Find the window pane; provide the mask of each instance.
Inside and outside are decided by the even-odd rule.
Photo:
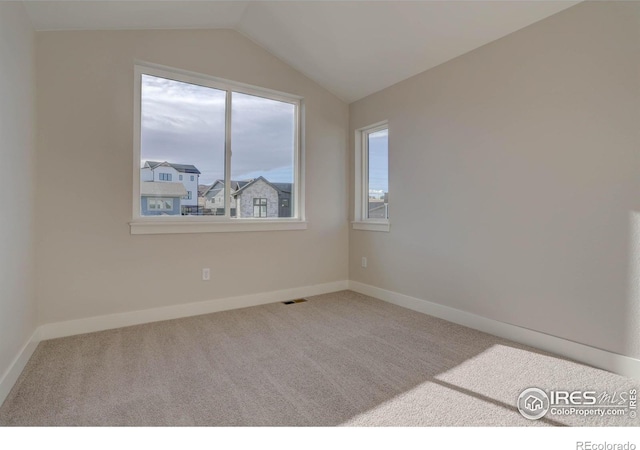
[[[283,199],[291,199],[294,192],[294,171],[296,108],[293,104],[277,101],[255,96],[232,92],[232,122],[231,126],[232,156],[231,170],[232,188],[232,201],[231,205],[233,217],[294,217],[295,213],[290,206],[292,202],[283,207]],[[261,203],[254,203],[255,198],[263,198]]]
[[[225,91],[148,75],[141,76],[141,195],[142,215],[173,214],[212,215],[219,213],[221,205],[212,208],[212,199],[216,190],[211,188],[205,197],[205,191],[219,180],[217,187],[224,186],[225,118]],[[151,208],[143,199],[152,195],[163,196],[163,201]],[[203,195],[194,195],[195,191]],[[224,203],[221,208],[224,215]]]
[[[368,185],[367,218],[372,219],[389,219],[388,208],[388,128],[367,134],[368,152]]]

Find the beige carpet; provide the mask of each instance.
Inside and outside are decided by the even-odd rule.
[[[274,304],[119,329],[41,342],[0,411],[0,425],[292,425],[430,425],[516,426],[573,425],[640,425],[629,417],[585,418],[571,416],[531,421],[524,419],[515,408],[517,396],[524,388],[535,386],[545,389],[589,389],[619,391],[640,384],[635,381],[536,351],[489,335],[348,291],[309,298],[309,302],[290,305]]]

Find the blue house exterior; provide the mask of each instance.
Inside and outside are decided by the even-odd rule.
[[[146,216],[177,215],[181,215],[181,199],[187,195],[187,191],[182,183],[144,181],[141,184],[141,215]]]

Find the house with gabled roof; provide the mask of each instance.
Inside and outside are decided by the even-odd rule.
[[[284,217],[291,217],[292,213],[291,205],[292,189],[292,183],[273,183],[261,176],[252,180],[232,194],[236,201],[237,217],[271,218]]]
[[[180,164],[168,162],[145,161],[141,169],[141,183],[147,182],[166,183],[183,183],[186,193],[181,199],[181,213],[185,214],[190,212],[198,207],[198,189],[199,177],[201,173],[194,165],[186,164]]]
[[[232,216],[235,216],[236,212],[236,200],[233,194],[240,189],[252,181],[253,180],[231,180],[230,185],[230,195],[225,198],[225,185],[224,180],[216,180],[213,184],[206,189],[202,191],[201,197],[203,201],[201,206],[205,209],[214,211],[218,215],[224,215],[225,199],[227,199],[231,202],[230,207]]]

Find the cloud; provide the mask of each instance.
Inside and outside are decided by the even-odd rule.
[[[195,165],[202,173],[200,180],[203,185],[224,177],[225,114],[225,92],[211,88],[145,75],[142,80],[141,161],[154,160]],[[245,94],[232,93],[232,179],[254,178],[258,173],[275,182],[293,182],[294,105]]]

